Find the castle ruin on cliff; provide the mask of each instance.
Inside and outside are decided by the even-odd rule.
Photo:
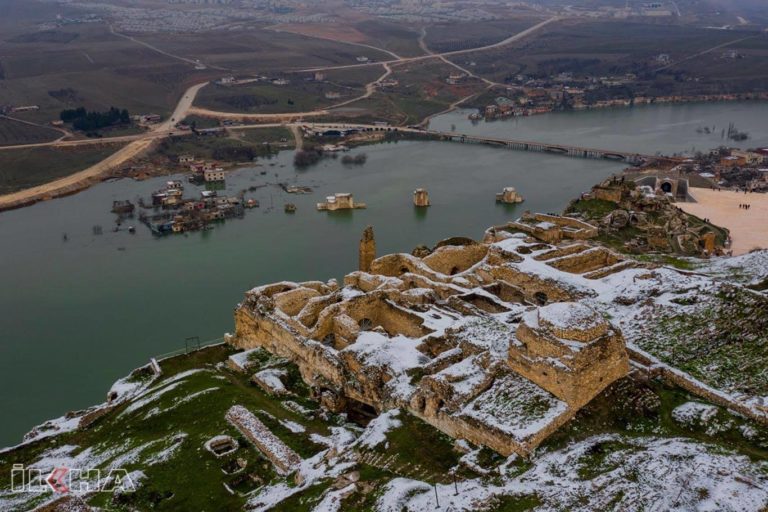
[[[372,415],[399,407],[455,438],[486,446],[504,455],[516,453],[526,456],[606,387],[629,372],[629,364],[622,333],[597,311],[578,301],[581,295],[566,283],[525,270],[529,263],[583,279],[596,279],[627,268],[630,263],[606,249],[575,241],[564,247],[540,242],[510,225],[489,229],[481,243],[459,238],[418,256],[392,253],[364,263],[367,271],[351,272],[340,287],[336,282],[283,282],[253,288],[236,310],[236,332],[228,341],[239,349],[261,348],[294,362],[317,400],[330,411]],[[371,246],[372,232],[366,232],[360,248]]]

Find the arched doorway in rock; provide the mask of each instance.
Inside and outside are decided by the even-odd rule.
[[[546,305],[548,301],[548,297],[546,293],[542,292],[538,292],[534,293],[533,297],[537,305],[542,306]]]
[[[671,193],[673,188],[672,183],[668,181],[666,181],[661,184],[661,190],[665,193]]]

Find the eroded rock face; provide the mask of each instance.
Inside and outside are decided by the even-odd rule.
[[[690,255],[717,255],[723,253],[724,236],[716,235],[722,229],[689,215],[676,206],[675,201],[687,199],[687,181],[679,179],[664,179],[652,176],[644,176],[635,181],[613,178],[608,179],[571,204],[568,209],[570,215],[578,216],[598,226],[601,235],[615,238],[622,241],[628,251],[639,253],[650,251],[659,251]],[[579,206],[589,205],[591,201],[603,202],[597,209]],[[660,186],[669,183],[669,190],[665,192]],[[554,237],[552,233],[544,231],[543,236]],[[608,214],[605,210],[605,206],[613,208]]]
[[[580,241],[578,247],[554,246],[527,238],[506,226],[487,232],[483,243],[442,244],[422,257],[409,254],[386,255],[370,262],[369,271],[356,271],[346,276],[341,290],[333,283],[279,283],[252,289],[236,312],[236,332],[229,342],[242,349],[262,347],[297,364],[302,377],[325,408],[338,412],[363,404],[377,411],[401,407],[450,435],[484,445],[506,455],[513,453],[526,455],[608,385],[628,372],[627,358],[621,333],[598,313],[577,301],[585,292],[549,276],[547,271],[588,275],[597,271],[610,273],[620,259],[607,250]],[[532,264],[545,272],[527,270]]]

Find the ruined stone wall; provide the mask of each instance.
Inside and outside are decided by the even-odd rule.
[[[564,237],[576,239],[585,239],[592,238],[598,235],[598,228],[578,219],[569,217],[548,215],[546,214],[537,213],[533,215],[535,219],[542,222],[550,222],[559,226],[566,226],[574,229],[575,231],[568,230],[563,232]]]
[[[605,267],[610,266],[621,261],[620,257],[611,251],[601,247],[595,247],[581,252],[572,254],[556,259],[549,261],[548,264],[560,270],[576,274],[581,274],[589,272]]]
[[[562,302],[574,300],[576,298],[572,293],[558,285],[555,281],[542,279],[536,276],[522,272],[512,267],[492,267],[487,272],[495,279],[501,280],[522,290],[527,300],[531,302],[538,302],[536,294],[542,294],[546,295],[548,301],[553,301]]]
[[[574,353],[556,340],[549,340],[547,335],[539,333],[522,322],[517,330],[516,336],[523,343],[510,343],[508,365],[517,373],[525,377],[574,407],[580,407],[588,402],[614,381],[625,376],[629,372],[628,359],[623,338],[615,333],[609,333],[583,347]],[[563,333],[572,337],[572,333]]]
[[[235,334],[229,341],[234,347],[247,350],[260,347],[280,357],[284,357],[297,364],[305,380],[311,385],[313,381],[320,377],[339,386],[343,383],[344,377],[340,362],[332,357],[317,342],[303,343],[303,337],[291,331],[287,325],[258,314],[252,314],[240,307],[235,313]]]
[[[656,361],[648,357],[645,353],[628,347],[627,349],[632,360],[642,366],[641,370],[653,376],[660,376],[668,383],[679,387],[694,395],[702,398],[720,406],[733,410],[763,425],[768,426],[768,410],[763,411],[734,399],[707,386],[703,383],[684,373],[663,365],[658,365]]]
[[[315,289],[302,287],[275,294],[273,298],[276,307],[277,307],[286,314],[290,316],[295,316],[300,312],[310,298],[317,297],[321,294]]]
[[[464,439],[476,445],[485,446],[506,457],[515,454],[525,457],[530,457],[538,445],[573,417],[578,409],[569,408],[548,425],[526,440],[519,442],[507,434],[495,429],[466,419],[453,416],[440,412],[434,415],[425,415],[422,410],[409,407],[407,411],[451,437],[457,439]]]
[[[485,257],[488,252],[488,247],[481,244],[474,245],[454,246],[444,246],[437,249],[429,255],[423,258],[423,262],[431,269],[442,274],[451,275],[465,271],[479,262]]]
[[[620,203],[622,199],[622,189],[617,187],[610,187],[594,186],[590,194],[594,199],[602,200],[616,203]]]

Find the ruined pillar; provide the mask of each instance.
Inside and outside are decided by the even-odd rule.
[[[423,188],[419,188],[414,191],[413,200],[415,206],[420,207],[425,207],[430,206],[429,196],[427,191]]]
[[[359,270],[366,272],[370,271],[372,261],[376,258],[376,251],[375,240],[372,226],[368,226],[364,231],[359,244]]]

